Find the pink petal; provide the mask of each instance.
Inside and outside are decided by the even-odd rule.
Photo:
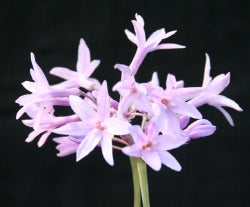
[[[33,131],[30,133],[29,134],[25,141],[25,142],[29,142],[28,143],[34,140],[37,136],[43,132],[45,131],[41,130],[38,130],[40,131]]]
[[[69,99],[71,107],[76,114],[80,117],[82,121],[86,121],[95,118],[97,119],[98,117],[96,111],[85,101],[80,98],[81,97],[75,96],[70,96]]]
[[[159,45],[153,50],[164,49],[182,49],[187,47],[182,45],[171,43],[164,43]]]
[[[83,73],[87,69],[90,62],[90,52],[88,46],[87,46],[85,41],[81,37],[78,50],[78,56],[77,65],[76,67],[78,72]]]
[[[102,132],[100,130],[94,129],[88,133],[80,144],[77,150],[76,157],[76,161],[78,161],[80,160],[89,154],[97,145],[100,141],[102,137]]]
[[[110,131],[108,132],[114,135],[122,135],[129,134],[129,129],[131,126],[129,122],[127,121],[121,120],[115,117],[110,117],[112,118],[105,119],[104,123],[104,127],[108,129],[106,130]]]
[[[93,126],[92,126],[87,122],[77,121],[79,122],[72,122],[64,125],[60,127],[53,130],[53,133],[60,134],[75,136],[83,136],[87,134],[92,128],[93,130]]]
[[[243,111],[241,107],[234,101],[233,100],[222,95],[214,95],[216,96],[211,96],[207,101],[208,104],[213,105],[217,105],[233,108],[235,110],[239,111]]]
[[[138,45],[139,48],[143,48],[146,42],[146,39],[145,32],[142,25],[137,22],[138,21],[132,20],[132,24],[133,24],[137,39]]]
[[[163,28],[158,30],[157,30],[151,34],[149,38],[148,38],[146,43],[147,45],[148,46],[152,44],[156,45],[155,46],[159,44],[162,39],[164,39],[165,31],[165,29]]]
[[[99,65],[100,64],[100,60],[94,60],[90,62],[89,66],[85,69],[84,73],[85,77],[90,77],[95,70]]]
[[[207,53],[205,54],[206,58],[204,73],[203,81],[202,86],[205,87],[208,85],[212,78],[211,79],[210,73],[211,67],[209,55]]]
[[[175,101],[173,105],[173,107],[171,104],[171,109],[176,113],[181,114],[179,115],[184,115],[192,117],[192,118],[201,119],[202,117],[201,113],[192,105],[183,101]]]
[[[39,88],[42,88],[40,87],[42,86],[39,87],[39,86],[37,83],[28,81],[24,81],[22,84],[25,89],[33,93],[39,91]]]
[[[158,151],[159,150],[161,151],[174,149],[179,147],[186,143],[188,141],[186,137],[179,137],[176,139],[171,136],[176,136],[174,135],[160,135],[154,139],[156,143],[152,148]]]
[[[77,74],[76,72],[64,67],[55,67],[50,70],[50,74],[57,76],[66,80],[76,80],[77,78]]]
[[[108,92],[107,86],[107,82],[105,81],[104,81],[99,91],[97,99],[97,106],[98,104],[97,112],[99,116],[103,119],[109,117],[110,115],[110,98]]]
[[[207,89],[208,91],[208,93],[214,94],[218,94],[222,92],[228,85],[230,82],[230,73],[225,74],[221,74],[215,77],[209,84]]]
[[[67,156],[71,154],[76,153],[77,147],[80,145],[77,143],[72,141],[67,137],[56,137],[58,138],[53,138],[53,141],[59,144],[57,145],[56,149],[59,150],[59,154],[58,152],[57,155],[58,157],[62,157]]]
[[[122,148],[122,152],[127,155],[129,156],[136,157],[141,157],[141,149],[135,144],[133,145]]]
[[[45,86],[49,86],[49,84],[46,78],[46,77],[43,72],[39,65],[37,63],[35,59],[35,57],[33,53],[29,54],[31,55],[31,61],[33,66],[34,72],[35,73],[31,74],[34,81],[39,83]]]
[[[137,22],[143,27],[144,27],[144,20],[141,15],[140,15],[136,13],[135,16]]]
[[[137,45],[138,43],[136,36],[131,32],[129,30],[125,29],[125,33],[128,39],[132,42]]]
[[[166,151],[162,151],[158,152],[158,153],[160,157],[161,162],[168,167],[176,171],[180,171],[181,169],[181,167],[177,160],[168,152]]]
[[[39,146],[37,147],[42,147],[48,138],[48,137],[51,133],[51,131],[48,131],[44,133],[40,138],[37,144]]]
[[[209,121],[205,119],[200,119],[202,120],[198,120],[189,125],[185,130],[185,132],[187,132],[189,134],[190,138],[194,138],[192,139],[208,136],[214,133],[216,129],[216,127]]]
[[[164,39],[165,39],[173,35],[177,32],[177,30],[173,30],[173,31],[168,32],[164,35]]]
[[[224,116],[227,120],[231,126],[234,126],[234,123],[232,118],[228,112],[220,106],[215,106],[217,105],[213,106],[218,109],[220,111],[221,111]]]
[[[159,156],[158,153],[150,150],[143,150],[142,153],[142,158],[150,167],[156,171],[159,171],[161,167],[161,161]]]
[[[136,142],[136,144],[140,142],[148,141],[148,139],[146,135],[145,135],[140,127],[141,126],[135,125],[133,125],[129,128],[130,132],[130,133],[134,141],[135,144]]]
[[[103,137],[101,141],[101,145],[102,153],[104,158],[109,164],[113,166],[114,164],[113,156],[112,143],[112,139],[113,135],[111,134],[106,130],[104,130],[103,133]]]

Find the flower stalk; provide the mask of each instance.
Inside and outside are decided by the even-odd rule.
[[[131,157],[130,156],[130,160],[132,171],[133,182],[134,192],[134,207],[141,207],[141,199],[142,201],[143,207],[150,207],[149,190],[148,186],[147,171],[146,164],[141,158]]]

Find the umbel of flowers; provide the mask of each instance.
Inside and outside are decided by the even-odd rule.
[[[34,129],[25,140],[29,143],[39,136],[38,143],[40,148],[53,133],[53,140],[58,144],[56,148],[60,152],[56,155],[60,157],[76,154],[76,160],[79,161],[92,152],[96,147],[101,148],[102,155],[109,165],[114,165],[113,150],[118,150],[130,157],[134,182],[134,206],[140,206],[142,196],[143,206],[149,206],[149,201],[145,163],[157,172],[161,169],[162,164],[176,171],[181,171],[181,164],[170,154],[169,150],[177,148],[194,139],[208,136],[214,133],[217,128],[211,122],[203,117],[199,110],[200,106],[207,104],[218,109],[232,126],[234,125],[232,118],[223,107],[229,107],[239,111],[243,111],[236,102],[220,94],[228,85],[230,81],[230,73],[217,75],[214,79],[210,75],[210,61],[207,53],[202,86],[184,87],[184,81],[177,81],[173,74],[166,74],[166,82],[165,86],[160,86],[157,73],[153,72],[152,79],[143,83],[136,82],[136,74],[146,56],[152,51],[167,49],[181,49],[186,47],[181,45],[172,43],[161,43],[161,41],[168,38],[176,33],[176,31],[166,32],[164,28],[155,31],[146,39],[143,18],[137,14],[132,22],[134,29],[134,33],[125,29],[125,33],[130,41],[136,45],[137,49],[130,64],[117,64],[113,67],[121,72],[121,79],[111,88],[120,94],[120,100],[113,100],[109,94],[106,80],[101,82],[91,76],[100,64],[100,60],[91,60],[89,49],[84,40],[80,40],[76,70],[60,67],[52,68],[50,73],[63,79],[63,81],[55,85],[49,84],[42,70],[37,63],[32,52],[31,56],[32,68],[30,72],[33,81],[26,81],[21,84],[31,93],[20,96],[16,101],[21,107],[17,114],[18,120],[25,112],[30,119],[22,120],[25,125]],[[72,109],[72,114],[65,116],[55,116],[55,106],[61,106]],[[141,118],[141,125],[133,120]]]

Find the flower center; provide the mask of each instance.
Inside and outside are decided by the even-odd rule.
[[[162,100],[161,98],[161,103],[165,105],[167,105],[168,101],[167,99],[163,98]]]
[[[105,129],[102,122],[98,122],[96,126],[96,128],[98,128],[100,130],[104,130]]]
[[[145,150],[151,148],[152,144],[153,143],[149,142],[141,147],[143,148],[141,149]]]

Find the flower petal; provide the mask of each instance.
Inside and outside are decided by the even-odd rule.
[[[104,124],[103,122],[105,129],[106,127],[109,132],[110,133],[114,135],[122,135],[129,134],[129,127],[131,127],[131,126],[128,121],[122,120],[119,119],[115,117],[110,117],[112,118],[105,119]]]
[[[41,84],[45,86],[49,86],[49,84],[46,78],[46,77],[43,72],[39,65],[37,63],[35,59],[35,57],[33,53],[29,54],[31,55],[31,60],[33,67],[34,70],[29,71],[31,72],[31,75],[34,81]]]
[[[93,127],[91,125],[86,122],[80,121],[76,122],[72,122],[64,125],[60,127],[53,130],[53,132],[57,134],[61,134],[75,136],[83,136],[87,134]]]
[[[154,48],[154,50],[165,49],[182,49],[187,47],[182,45],[171,43],[164,43],[162,44],[161,44]]]
[[[137,45],[138,43],[136,36],[131,32],[129,30],[125,29],[125,33],[128,39],[133,43]]]
[[[218,95],[214,96],[211,96],[207,101],[208,104],[211,105],[217,105],[233,108],[235,110],[239,111],[243,111],[241,107],[234,101],[233,100],[222,95]]]
[[[97,112],[99,116],[103,119],[109,117],[110,115],[110,98],[108,92],[107,86],[107,82],[105,81],[104,81],[99,91],[97,99],[97,106],[98,104]]]
[[[158,152],[161,162],[168,167],[176,171],[180,171],[181,169],[181,167],[177,160],[168,152],[166,151],[161,151],[159,152]]]
[[[103,133],[103,137],[101,141],[101,145],[102,153],[104,158],[108,163],[109,164],[112,166],[114,165],[113,155],[112,144],[112,139],[113,135],[111,134],[106,130],[104,130]]]
[[[96,111],[85,101],[80,98],[81,97],[75,96],[70,96],[69,99],[71,107],[76,114],[80,117],[82,121],[86,121],[95,118],[97,119],[98,117]]]
[[[78,49],[78,58],[76,68],[79,73],[84,74],[84,71],[87,69],[90,62],[90,52],[88,46],[87,47],[86,43],[82,37],[80,40],[80,41]]]
[[[102,137],[102,132],[100,130],[94,129],[88,133],[80,144],[77,150],[76,157],[76,161],[78,161],[80,160],[89,154],[97,145],[100,141]]]
[[[77,74],[76,72],[64,67],[55,67],[51,69],[49,73],[56,76],[66,80],[76,80],[77,78]]]
[[[122,152],[125,154],[129,156],[136,157],[141,157],[141,151],[136,144],[122,148]]]
[[[53,138],[54,143],[55,142],[59,144],[56,147],[56,149],[60,152],[58,153],[57,154],[58,157],[62,157],[67,156],[71,154],[76,153],[77,147],[80,145],[77,143],[72,141],[67,137],[55,137],[57,138]]]
[[[161,167],[161,161],[159,156],[157,152],[149,150],[143,150],[142,153],[142,158],[150,167],[156,171],[159,171]]]

